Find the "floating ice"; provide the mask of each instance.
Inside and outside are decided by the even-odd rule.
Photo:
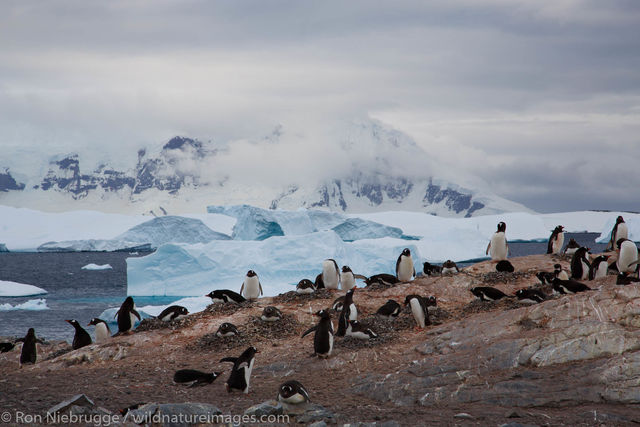
[[[0,297],[18,297],[38,295],[47,293],[47,291],[41,288],[31,285],[25,284],[9,281],[0,281]]]
[[[0,304],[0,311],[5,311],[26,310],[35,311],[48,310],[49,308],[46,303],[46,299],[32,299],[34,300],[29,300],[21,304],[13,305],[8,303]]]
[[[81,269],[88,270],[103,270],[112,269],[112,266],[109,264],[100,265],[92,263],[91,263],[81,267]]]
[[[151,244],[154,248],[166,243],[205,243],[215,240],[229,240],[231,236],[221,233],[215,232],[205,225],[200,219],[188,218],[177,216],[166,216],[156,218],[136,226],[115,238],[116,240],[131,241]]]

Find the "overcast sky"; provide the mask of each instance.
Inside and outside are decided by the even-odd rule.
[[[451,171],[478,176],[500,195],[542,212],[589,209],[640,210],[640,0],[561,0],[323,1],[18,1],[0,1],[0,149],[0,166],[12,166],[6,155],[16,150],[53,151],[69,148],[116,158],[122,150],[163,142],[176,135],[226,141],[261,137],[280,124],[301,134],[300,144],[322,144],[305,129],[321,128],[335,121],[372,117],[411,136],[437,164],[452,164]]]

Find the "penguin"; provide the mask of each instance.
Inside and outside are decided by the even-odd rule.
[[[44,341],[36,337],[34,328],[29,328],[27,333],[24,338],[15,339],[15,343],[21,342],[23,343],[20,358],[20,366],[27,364],[35,364],[37,360],[37,352],[36,343],[44,344]]]
[[[304,338],[308,334],[315,331],[314,340],[314,355],[315,355],[321,358],[328,358],[332,353],[334,338],[334,331],[330,313],[326,310],[321,310],[315,313],[320,319],[317,325],[314,326],[302,334],[301,338]]]
[[[538,279],[540,284],[551,284],[552,281],[556,276],[554,272],[549,272],[541,271],[535,274]]]
[[[247,301],[243,296],[231,290],[223,289],[225,290],[215,290],[206,295],[211,298],[213,303],[227,303],[231,302],[236,303],[241,303]]]
[[[273,306],[268,306],[264,308],[260,319],[266,322],[274,322],[282,319],[283,315],[279,309]]]
[[[572,294],[585,291],[591,290],[589,287],[582,283],[573,279],[566,280],[562,280],[558,278],[555,278],[552,283],[554,291],[561,294]]]
[[[216,333],[216,336],[221,337],[227,337],[237,335],[239,334],[239,332],[235,325],[231,324],[232,323],[225,322],[220,325]]]
[[[0,342],[0,353],[3,353],[11,351],[15,346],[15,344],[10,342]]]
[[[442,274],[442,266],[433,265],[428,262],[424,262],[423,265],[423,271],[424,275],[429,276],[433,276]]]
[[[497,262],[495,268],[497,272],[507,272],[511,273],[515,271],[515,269],[513,265],[507,260],[502,260]]]
[[[341,312],[343,308],[345,296],[344,295],[335,299],[333,303],[331,308],[336,312]]]
[[[249,270],[246,275],[244,280],[241,286],[240,293],[242,295],[248,300],[252,300],[256,299],[260,296],[263,295],[263,291],[257,275],[253,270]]]
[[[638,250],[634,242],[630,240],[620,238],[616,243],[616,247],[618,250],[618,258],[616,262],[616,265],[619,272],[623,272],[634,273],[638,266]]]
[[[183,369],[175,372],[173,378],[174,383],[187,384],[191,387],[199,386],[213,383],[220,374],[220,372],[205,373],[197,370],[189,369]]]
[[[189,314],[188,310],[182,306],[174,305],[166,308],[156,317],[161,320],[166,322],[181,319],[185,317]]]
[[[571,238],[564,250],[564,255],[572,256],[580,247],[580,245],[574,240],[576,239]]]
[[[72,344],[72,349],[75,350],[92,344],[92,339],[88,332],[81,326],[77,320],[74,319],[70,320],[64,320],[75,328],[75,332]]]
[[[351,336],[355,338],[362,339],[371,339],[378,338],[378,335],[370,329],[363,326],[356,320],[350,320],[346,330],[346,336]]]
[[[589,274],[590,264],[588,260],[588,254],[589,248],[581,247],[573,254],[571,262],[571,278],[579,280],[584,280],[588,278]]]
[[[364,280],[367,286],[378,283],[386,286],[391,286],[396,284],[400,282],[396,276],[390,274],[383,273],[379,274],[376,274]]]
[[[411,294],[406,296],[404,304],[405,306],[410,305],[413,316],[416,321],[417,327],[424,329],[426,325],[430,325],[431,323],[429,318],[428,309],[428,299],[424,297],[415,294]]]
[[[342,309],[340,312],[338,323],[338,328],[335,336],[345,336],[349,321],[353,320],[357,320],[357,310],[355,305],[353,302],[353,295],[356,288],[352,288],[346,293]]]
[[[588,276],[589,280],[597,279],[602,277],[606,277],[608,269],[608,265],[607,260],[609,257],[609,255],[598,255],[592,262],[590,267]]]
[[[560,255],[564,244],[564,230],[563,232],[564,227],[558,224],[552,232],[548,242],[547,254],[553,254]]]
[[[97,318],[92,318],[87,325],[88,326],[94,325],[95,329],[96,342],[99,343],[106,342],[110,338],[111,334],[108,324],[104,320]]]
[[[316,288],[314,284],[314,283],[307,279],[301,279],[296,286],[296,292],[299,294],[311,294],[315,292]]]
[[[356,286],[355,277],[351,269],[347,266],[343,266],[340,274],[341,290],[347,291]]]
[[[508,253],[508,245],[505,232],[506,232],[506,223],[500,222],[497,226],[497,231],[493,235],[487,247],[486,252],[487,255],[490,255],[491,259],[497,261],[502,260],[506,260]]]
[[[244,351],[239,357],[226,357],[220,360],[220,362],[233,362],[233,367],[231,373],[225,385],[226,390],[230,393],[234,390],[240,390],[247,394],[249,390],[251,372],[253,368],[255,360],[255,354],[259,352],[255,347],[251,346]]]
[[[615,224],[611,232],[610,239],[606,248],[605,251],[614,251],[617,247],[616,245],[619,239],[628,239],[628,228],[622,216],[618,216]]]
[[[557,278],[561,280],[569,280],[569,274],[564,270],[560,264],[554,264],[554,278]]]
[[[276,398],[277,401],[282,402],[286,404],[291,404],[295,405],[310,402],[311,400],[307,391],[303,385],[299,382],[295,380],[290,380],[280,385],[278,390],[278,394]]]
[[[442,275],[451,275],[456,274],[460,271],[455,262],[451,260],[448,260],[443,263],[441,271]]]
[[[135,309],[135,304],[133,298],[130,296],[128,296],[123,303],[120,308],[116,313],[117,314],[113,317],[117,317],[118,331],[116,335],[122,334],[126,334],[130,333],[134,327],[135,323],[135,318],[141,321],[141,317]]]
[[[334,259],[325,259],[322,265],[322,272],[316,279],[316,288],[338,289],[340,284],[340,271],[336,262]]]
[[[521,303],[525,303],[529,304],[540,303],[546,299],[546,295],[542,291],[532,288],[519,289],[521,290],[516,291],[515,295]]]
[[[396,276],[400,282],[404,282],[411,281],[415,276],[415,269],[413,261],[410,250],[407,248],[405,248],[400,255],[397,260],[396,265]]]
[[[389,299],[386,303],[377,310],[376,314],[381,317],[388,319],[394,318],[398,316],[401,310],[400,304],[394,300]]]
[[[634,283],[638,283],[640,282],[640,278],[633,277],[628,275],[628,273],[624,272],[620,272],[622,273],[618,273],[616,281],[617,286],[618,285],[628,285]]]
[[[496,301],[509,296],[504,293],[498,289],[491,287],[474,287],[469,290],[482,301]]]

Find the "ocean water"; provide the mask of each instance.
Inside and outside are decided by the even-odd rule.
[[[126,258],[140,255],[118,252],[81,252],[79,253],[0,253],[0,280],[5,280],[34,285],[49,291],[46,295],[23,297],[0,297],[0,305],[9,303],[13,306],[41,298],[46,300],[49,310],[22,310],[0,311],[0,337],[9,337],[24,336],[28,328],[34,327],[37,336],[50,340],[64,339],[71,342],[75,329],[64,320],[74,318],[85,326],[92,317],[98,317],[106,308],[119,307],[127,294]],[[547,242],[509,242],[512,257],[546,253]],[[594,254],[603,251],[606,245],[594,243],[598,233],[566,233],[565,238],[566,243],[572,236],[582,245],[590,247]],[[134,297],[137,306],[170,304],[182,297]],[[82,267],[91,263],[100,265],[109,264],[114,268],[105,270],[83,270]],[[93,327],[86,327],[89,332],[93,337]],[[470,264],[464,262],[461,266]]]

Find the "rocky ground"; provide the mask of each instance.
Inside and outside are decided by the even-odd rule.
[[[553,263],[560,262],[568,269],[568,261],[547,254],[511,259],[517,273],[495,273],[493,262],[478,263],[453,276],[421,278],[389,288],[357,289],[354,297],[361,321],[379,333],[379,339],[368,341],[337,338],[333,356],[325,360],[313,357],[313,334],[300,339],[300,335],[317,321],[311,313],[330,306],[340,292],[323,291],[318,297],[287,294],[240,306],[218,305],[169,325],[149,323],[132,335],[113,338],[109,343],[70,351],[65,343],[39,346],[39,363],[18,370],[19,349],[0,355],[0,406],[3,411],[40,414],[69,397],[83,393],[104,410],[114,413],[133,404],[198,402],[213,405],[224,414],[242,414],[253,405],[275,398],[279,384],[293,378],[305,385],[314,403],[323,406],[317,417],[298,416],[297,421],[336,423],[375,423],[381,425],[623,425],[640,423],[640,286],[616,286],[615,275],[587,283],[594,290],[580,294],[553,297],[541,304],[525,305],[512,298],[496,302],[480,302],[467,290],[474,286],[494,286],[511,295],[519,288],[535,285],[537,270],[553,271]],[[432,313],[432,325],[423,330],[417,330],[409,310],[389,322],[377,318],[372,314],[390,298],[401,302],[407,294],[436,295],[439,305]],[[224,385],[232,364],[218,362],[222,357],[239,355],[249,344],[259,348],[249,394],[225,392]],[[190,388],[171,383],[174,371],[185,368],[223,372],[212,385]],[[258,319],[263,308],[275,304],[284,314],[284,320],[268,325]],[[238,325],[241,337],[220,339],[213,335],[223,321]]]

